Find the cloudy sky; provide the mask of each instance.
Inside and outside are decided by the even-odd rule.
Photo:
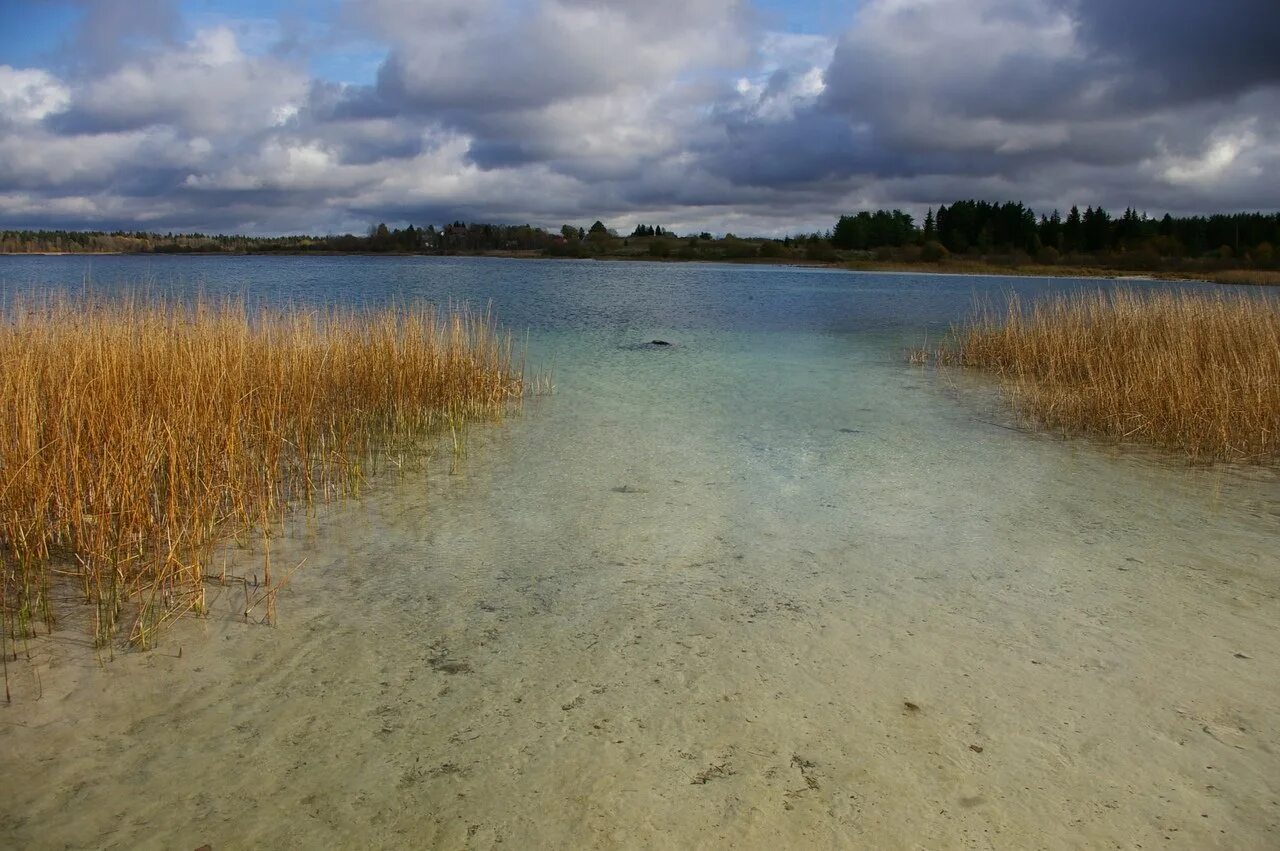
[[[1280,2],[1271,0],[361,0],[0,0],[0,227],[132,228],[270,233],[362,231],[373,221],[423,224],[456,219],[549,225],[603,220],[625,230],[641,220],[677,229],[773,235],[828,228],[840,212],[895,205],[914,212],[962,197],[1024,200],[1040,211],[1092,203],[1174,213],[1280,208]]]

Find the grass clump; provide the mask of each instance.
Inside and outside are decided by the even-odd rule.
[[[1147,444],[1180,453],[1195,461],[1271,462],[1280,457],[1280,300],[1243,295],[1201,294],[1171,291],[1150,293],[1123,290],[1054,296],[1026,306],[1014,295],[1002,317],[989,309],[953,331],[950,343],[926,355],[918,352],[912,357],[991,371],[1005,381],[1017,410],[1032,423],[1051,429]]]
[[[267,543],[290,507],[357,493],[371,463],[391,453],[412,451],[428,434],[445,433],[457,444],[468,421],[498,417],[523,391],[523,368],[515,363],[512,341],[484,314],[421,307],[371,310],[250,309],[236,302],[182,304],[128,297],[114,300],[59,298],[10,305],[0,316],[0,489],[0,611],[6,640],[32,636],[38,622],[53,627],[52,586],[69,582],[92,609],[95,638],[106,644],[126,626],[128,640],[146,647],[160,624],[187,611],[203,611],[207,579],[227,580],[211,565],[216,545],[234,536],[262,534]],[[268,545],[261,584],[244,582],[245,616],[263,604],[269,616],[282,577],[272,578]]]

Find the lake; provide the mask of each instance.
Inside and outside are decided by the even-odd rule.
[[[299,519],[272,559],[300,564],[273,627],[244,625],[232,593],[215,600],[210,618],[180,622],[157,650],[99,661],[74,626],[32,643],[1,728],[0,833],[8,847],[735,847],[1096,847],[1263,848],[1280,846],[1280,489],[1273,471],[1193,466],[1152,453],[1019,430],[990,381],[908,365],[905,350],[940,337],[980,301],[1114,285],[1111,281],[870,274],[786,267],[414,257],[100,257],[0,257],[5,295],[56,287],[240,296],[272,303],[380,304],[417,300],[490,306],[500,322],[528,340],[529,362],[552,371],[556,392],[530,398],[502,424],[473,429],[466,457],[374,479],[365,497]]]

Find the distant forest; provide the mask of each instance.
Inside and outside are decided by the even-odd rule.
[[[679,235],[659,225],[639,224],[628,234],[620,234],[598,221],[587,227],[566,224],[556,232],[533,226],[454,222],[446,225],[392,229],[380,223],[363,235],[257,237],[192,233],[183,234],[130,231],[0,231],[0,253],[97,252],[154,253],[390,253],[440,254],[509,253],[572,257],[639,257],[680,259],[839,262],[880,261],[918,264],[970,260],[1005,266],[1090,266],[1139,271],[1198,271],[1231,268],[1274,269],[1280,261],[1280,213],[1246,213],[1154,218],[1130,209],[1115,218],[1099,205],[1039,216],[1024,204],[967,200],[930,210],[921,224],[900,210],[866,211],[840,217],[831,230],[782,238],[739,238],[730,233],[716,239],[709,232]]]
[[[1269,264],[1274,258],[1274,247],[1280,243],[1280,214],[1245,213],[1175,218],[1167,214],[1158,220],[1128,208],[1121,217],[1112,217],[1103,207],[1071,208],[1065,218],[1058,211],[1037,217],[1032,209],[1017,201],[1000,204],[968,200],[930,210],[919,228],[909,215],[898,210],[867,212],[841,217],[830,237],[835,248],[866,250],[915,244],[938,246],[953,254],[1019,251],[1047,262],[1056,262],[1062,255],[1113,252],[1140,252],[1155,257],[1200,257],[1210,252],[1222,259],[1257,259]]]

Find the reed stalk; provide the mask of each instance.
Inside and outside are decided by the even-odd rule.
[[[980,311],[970,322],[953,329],[950,341],[932,352],[915,352],[911,358],[990,371],[1002,379],[1018,412],[1030,422],[1044,428],[1154,446],[1187,456],[1192,461],[1274,462],[1280,455],[1280,299],[1235,293],[1143,292],[1124,289],[1048,297],[1026,306],[1013,295],[1003,316],[991,310]]]
[[[159,627],[184,611],[204,612],[205,582],[229,579],[212,561],[220,542],[264,537],[263,589],[246,601],[246,616],[260,606],[273,616],[279,587],[291,576],[270,564],[270,539],[294,507],[356,494],[381,453],[401,455],[439,432],[458,442],[470,421],[497,419],[525,388],[511,339],[484,313],[420,306],[373,310],[288,308],[251,310],[242,302],[200,300],[192,304],[129,296],[111,300],[57,297],[8,304],[0,315],[0,604],[6,657],[41,624],[50,631],[55,624],[54,586],[71,588],[92,611],[94,638],[104,644],[123,632],[137,646],[151,646]]]

